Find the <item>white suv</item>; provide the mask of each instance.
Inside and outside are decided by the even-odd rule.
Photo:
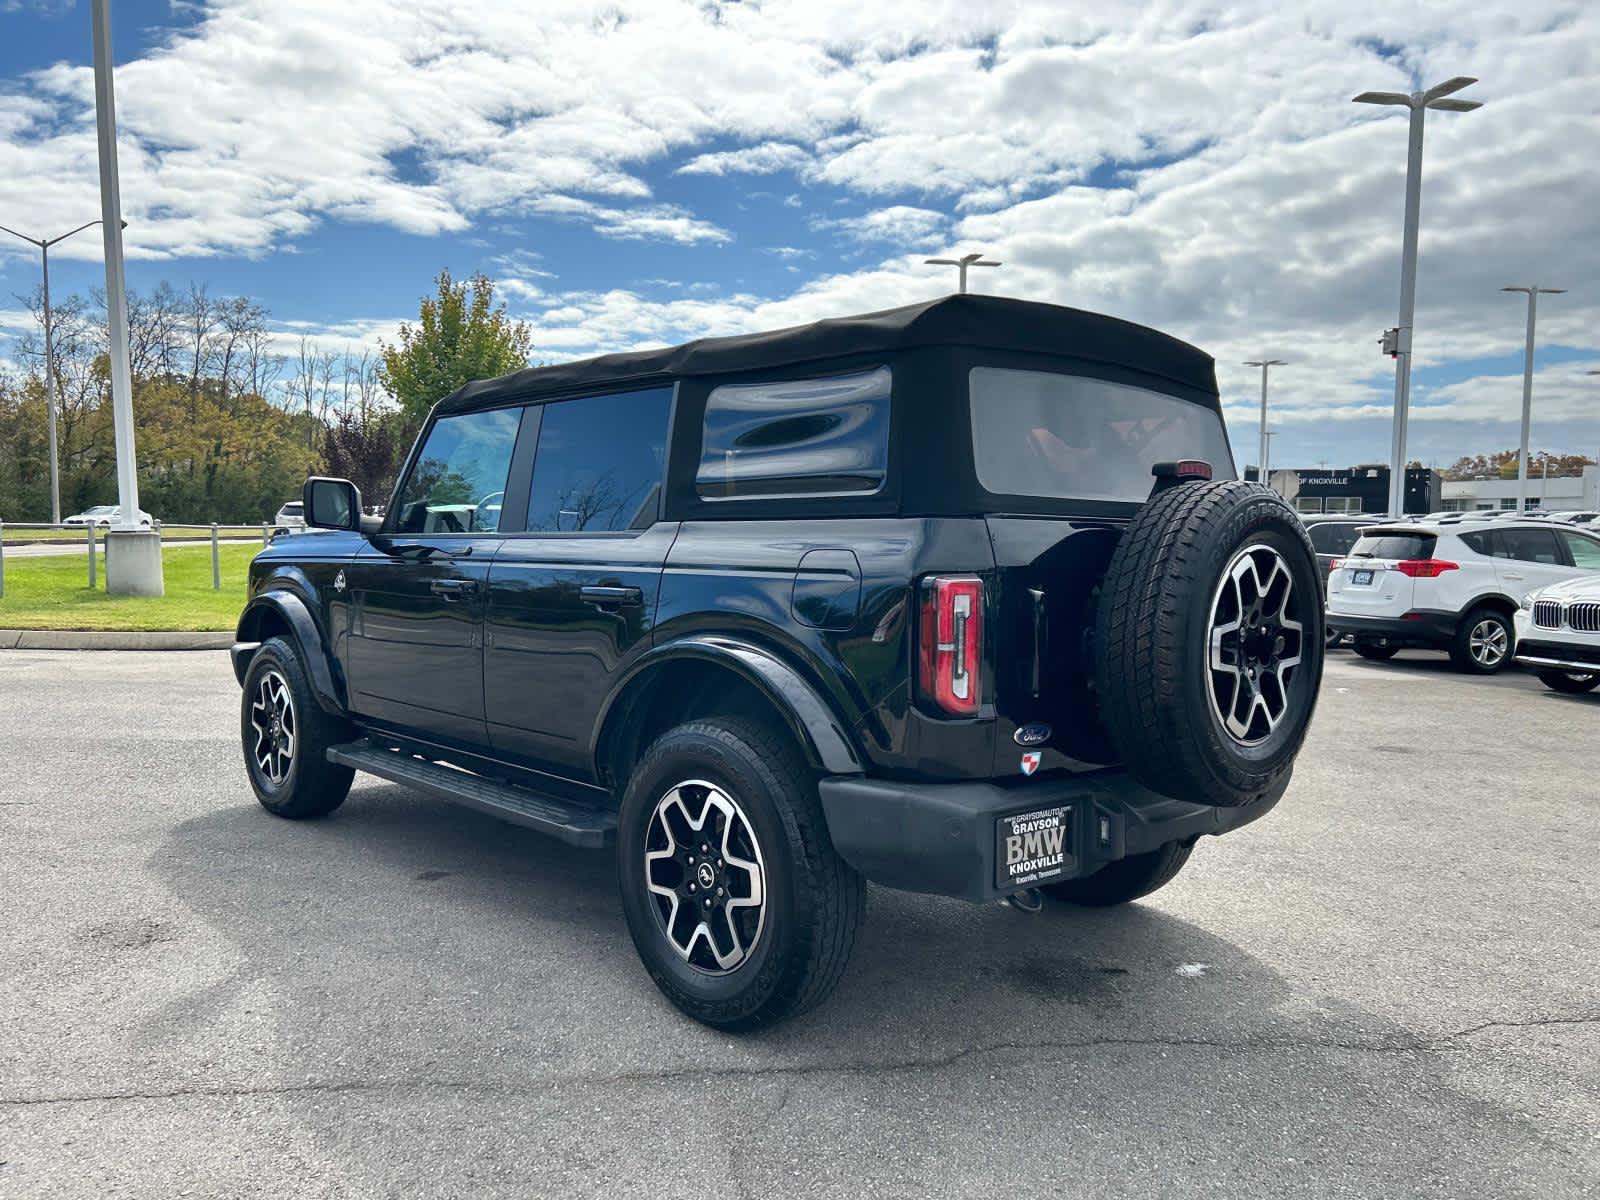
[[[1453,525],[1398,523],[1368,528],[1346,557],[1333,563],[1328,582],[1328,627],[1353,635],[1356,652],[1375,661],[1390,658],[1402,647],[1446,649],[1459,670],[1480,674],[1495,673],[1512,660],[1515,648],[1514,614],[1528,593],[1554,583],[1600,571],[1600,536],[1545,521],[1523,519]]]
[[[1541,680],[1555,691],[1578,695],[1600,686],[1600,573],[1548,586],[1528,595],[1516,615],[1517,660],[1535,670]]]

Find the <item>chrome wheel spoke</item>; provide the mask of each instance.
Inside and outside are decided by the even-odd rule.
[[[251,708],[251,726],[255,733],[252,757],[260,773],[274,786],[282,784],[291,770],[297,741],[295,712],[287,681],[276,671],[268,671],[259,679]]]

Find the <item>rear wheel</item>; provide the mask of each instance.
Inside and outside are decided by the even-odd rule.
[[[1044,886],[1041,890],[1056,900],[1086,907],[1108,907],[1130,902],[1152,893],[1170,882],[1189,859],[1194,845],[1174,842],[1147,853],[1130,856],[1106,865],[1087,877]]]
[[[1600,673],[1591,673],[1554,670],[1544,670],[1537,673],[1540,681],[1553,690],[1566,694],[1584,694],[1600,686]]]
[[[1481,606],[1470,611],[1459,624],[1449,652],[1453,663],[1461,671],[1472,674],[1487,675],[1499,672],[1510,662],[1514,648],[1514,631],[1510,617],[1498,609]]]
[[[1399,648],[1389,645],[1381,645],[1376,643],[1357,640],[1354,646],[1355,652],[1361,657],[1368,660],[1381,662],[1391,660],[1397,653]]]
[[[319,708],[295,648],[282,637],[265,642],[252,658],[244,682],[241,709],[241,737],[250,782],[260,804],[275,815],[292,819],[319,818],[337,809],[346,798],[355,774],[352,769],[327,762],[327,747],[348,738],[345,724]]]
[[[624,910],[631,935],[650,976],[670,1001],[694,1019],[728,1030],[750,1029],[785,1019],[819,1004],[836,986],[850,955],[864,909],[865,881],[836,854],[828,834],[813,776],[790,736],[745,718],[715,718],[680,725],[653,742],[632,772],[619,815],[618,866]]]

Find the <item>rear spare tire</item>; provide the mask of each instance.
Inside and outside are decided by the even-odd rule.
[[[1280,497],[1260,485],[1230,480],[1183,484],[1158,494],[1140,510],[1120,539],[1101,586],[1096,612],[1094,670],[1102,722],[1127,769],[1147,787],[1176,799],[1228,807],[1246,805],[1273,793],[1286,783],[1310,722],[1322,676],[1324,645],[1322,582],[1312,546],[1296,515]]]

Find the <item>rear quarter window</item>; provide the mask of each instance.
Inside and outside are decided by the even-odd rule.
[[[891,378],[888,366],[830,377],[717,386],[707,396],[701,458],[696,474],[696,485],[701,498],[716,500],[876,493],[884,484],[888,466]]]

